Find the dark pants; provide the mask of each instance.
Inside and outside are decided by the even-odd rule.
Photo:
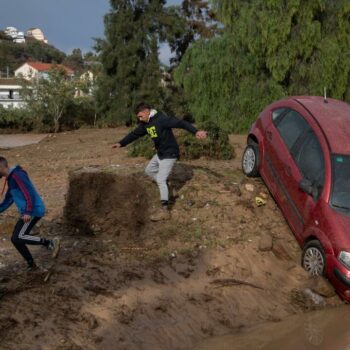
[[[46,245],[46,240],[36,236],[30,235],[31,231],[35,225],[41,218],[39,217],[32,217],[30,221],[26,223],[21,219],[18,220],[14,229],[11,239],[12,242],[18,251],[22,256],[29,264],[33,264],[33,258],[29,250],[26,245]]]

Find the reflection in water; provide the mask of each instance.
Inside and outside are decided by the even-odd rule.
[[[250,329],[238,334],[208,339],[194,349],[195,350],[290,350],[350,350],[350,306],[343,307],[334,309],[319,311],[291,317],[281,322],[275,323],[267,323]]]

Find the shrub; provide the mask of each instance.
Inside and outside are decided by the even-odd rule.
[[[128,155],[131,157],[144,157],[147,159],[151,159],[155,152],[153,143],[150,138],[146,136],[138,140],[131,144],[128,150]]]
[[[229,142],[229,134],[224,130],[212,122],[207,122],[200,125],[204,130],[208,131],[208,138],[205,140],[199,140],[187,132],[182,130],[176,131],[176,135],[179,143],[181,158],[186,160],[197,159],[201,157],[212,159],[224,160],[234,158],[234,151]],[[129,156],[134,157],[142,156],[149,159],[155,154],[153,143],[149,137],[145,137],[138,140],[131,145],[128,152]]]
[[[83,126],[88,126],[86,125],[93,126],[95,123],[95,110],[94,103],[92,99],[82,97],[84,98],[76,98],[68,104],[62,118],[61,125],[62,123],[62,129],[67,130],[77,129]]]
[[[17,108],[10,108],[6,109],[0,105],[0,129],[16,130],[25,131],[31,131],[38,127],[39,122],[37,118],[33,117],[27,109]]]
[[[10,108],[6,109],[0,105],[0,129],[5,129],[9,132],[16,130],[26,132],[32,131],[45,132],[52,132],[54,129],[51,118],[46,115],[42,115],[28,108]],[[77,129],[85,125],[89,125],[93,126],[95,122],[95,108],[92,100],[87,98],[76,98],[68,104],[66,109],[63,114],[61,120],[62,130],[68,130]]]
[[[213,122],[208,121],[201,125],[201,129],[208,131],[208,138],[204,140],[199,140],[194,137],[190,134],[186,132],[181,132],[178,138],[179,143],[181,152],[181,156],[185,159],[197,159],[201,157],[205,157],[211,159],[226,160],[230,159],[234,157],[234,150],[232,146],[229,142],[229,134]]]

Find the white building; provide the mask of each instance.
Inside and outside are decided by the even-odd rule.
[[[24,32],[18,32],[17,35],[16,39],[15,37],[13,41],[16,43],[25,43],[25,41]]]
[[[43,42],[48,43],[48,41],[45,37],[44,33],[43,32],[40,28],[29,28],[26,33],[27,37],[30,37]]]
[[[19,80],[14,78],[0,78],[0,105],[4,107],[5,108],[18,108],[22,107],[26,104],[20,94],[22,87]]]
[[[11,37],[11,38],[15,39],[17,36],[18,31],[17,28],[13,27],[7,27],[4,31],[6,35]]]
[[[88,89],[87,91],[83,91],[79,89],[76,90],[75,97],[85,97],[93,94],[93,90],[95,81],[95,76],[93,72],[89,70],[80,75],[80,80],[88,85]]]
[[[7,27],[4,31],[6,35],[12,38],[14,43],[25,43],[26,40],[25,39],[24,32],[18,31],[17,28],[13,27]]]
[[[48,76],[48,72],[55,67],[64,69],[66,72],[67,76],[73,76],[75,72],[71,69],[63,65],[58,64],[58,65],[46,63],[38,62],[26,62],[21,66],[17,69],[14,71],[16,77],[21,77],[28,80],[43,78],[47,77]]]

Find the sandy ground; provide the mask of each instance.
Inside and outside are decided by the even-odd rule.
[[[2,151],[11,162],[21,164],[30,174],[48,207],[48,215],[38,228],[41,235],[62,237],[62,250],[57,262],[53,263],[48,253],[40,248],[32,250],[39,264],[51,272],[27,274],[21,272],[22,262],[10,243],[9,236],[17,214],[13,208],[0,220],[1,257],[0,274],[0,349],[74,350],[79,349],[165,349],[191,349],[206,338],[237,332],[268,321],[279,321],[291,315],[306,312],[311,306],[302,296],[302,292],[311,282],[299,265],[300,249],[276,205],[260,179],[248,180],[242,176],[239,159],[244,146],[245,136],[232,136],[238,157],[230,161],[209,161],[203,159],[191,162],[181,162],[177,176],[181,183],[170,221],[163,223],[150,223],[148,216],[159,205],[156,186],[141,175],[146,160],[127,157],[126,150],[112,151],[109,146],[125,133],[125,129],[83,130],[46,137],[38,144]],[[96,213],[93,233],[65,225],[62,218],[68,187],[68,172],[85,166],[107,167],[120,177],[120,190],[106,191],[112,207],[95,201]],[[90,199],[92,191],[99,192],[100,184],[92,182],[81,189],[82,203]],[[112,212],[126,213],[120,219],[121,224],[106,225]],[[271,236],[274,244],[264,252],[258,248],[265,236]],[[337,296],[326,298],[323,307],[341,304]],[[254,200],[257,195],[266,197],[266,206],[257,207]],[[133,177],[124,169],[131,169],[138,177]],[[75,210],[71,202],[68,210]],[[136,215],[136,211],[142,211],[143,215]]]

